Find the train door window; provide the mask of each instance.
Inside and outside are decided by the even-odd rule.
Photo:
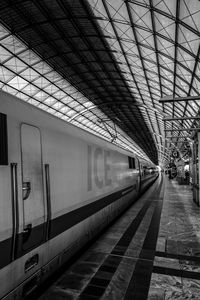
[[[27,250],[43,242],[44,237],[45,223],[45,209],[43,187],[43,179],[42,156],[42,152],[41,135],[40,130],[36,127],[26,124],[21,124],[21,143],[22,165],[23,196],[24,220],[24,229],[23,244],[22,246],[23,250]]]
[[[0,165],[8,165],[8,150],[7,133],[7,116],[4,114],[0,113]]]
[[[128,156],[129,168],[130,169],[135,169],[135,158],[129,157]]]
[[[135,169],[136,168],[135,163],[135,158],[132,158],[132,169]]]
[[[128,157],[129,169],[131,169],[131,157]]]

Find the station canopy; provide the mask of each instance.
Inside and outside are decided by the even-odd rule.
[[[199,120],[200,58],[200,1],[196,0],[39,0],[10,0],[0,0],[0,85],[1,89],[66,121],[89,131],[119,146],[161,165],[168,163],[172,154],[177,150],[183,160],[187,160],[192,137],[199,127]],[[159,101],[167,98],[174,99],[169,102]]]

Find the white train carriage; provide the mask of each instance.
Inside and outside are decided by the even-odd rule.
[[[20,299],[26,296],[48,276],[79,249],[137,198],[140,186],[140,179],[139,160],[129,153],[93,135],[86,132],[5,93],[1,91],[0,96],[0,283],[0,298],[7,299]],[[150,179],[155,179],[155,174]]]

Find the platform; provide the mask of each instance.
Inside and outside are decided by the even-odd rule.
[[[120,300],[125,299],[143,300],[147,299],[156,300],[179,299],[200,299],[200,228],[199,215],[200,209],[193,203],[191,187],[187,185],[179,185],[176,180],[169,180],[166,175],[161,176],[152,187],[117,221],[70,267],[38,300],[83,299],[110,299]]]

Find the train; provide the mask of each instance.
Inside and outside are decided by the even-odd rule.
[[[144,190],[156,180],[158,173],[154,165],[119,147],[64,121],[1,90],[0,95],[0,283],[0,298],[4,300],[27,298],[30,293],[35,289],[101,231],[105,228],[137,199]]]

